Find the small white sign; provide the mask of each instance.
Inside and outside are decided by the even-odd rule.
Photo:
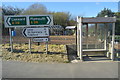
[[[33,38],[33,42],[48,42],[48,38]]]
[[[25,37],[44,37],[49,36],[49,31],[48,27],[43,27],[45,28],[27,28],[23,29],[23,32],[22,32]]]

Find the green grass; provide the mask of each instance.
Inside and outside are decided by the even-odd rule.
[[[28,44],[14,44],[14,51],[15,52],[11,53],[9,48],[9,44],[2,44],[2,56],[3,60],[14,60],[18,61],[31,62],[39,62],[37,63],[44,62],[51,62],[64,63],[68,63],[68,59],[66,53],[65,45],[49,45],[48,48],[49,53],[47,55],[46,53],[46,49],[45,45],[38,45],[40,46],[33,44],[32,45],[32,53],[29,53],[29,51]]]

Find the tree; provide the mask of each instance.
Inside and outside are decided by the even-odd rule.
[[[70,19],[68,23],[69,26],[76,26],[77,23],[78,22],[73,19]]]
[[[0,25],[2,22],[2,7],[0,7]]]
[[[2,7],[0,5],[0,37],[2,33]],[[1,40],[1,36],[0,38]]]
[[[117,18],[118,19],[120,20],[120,12],[116,12],[115,15]]]
[[[42,15],[49,14],[53,15],[53,21],[55,25],[60,25],[64,27],[64,28],[69,24],[71,24],[71,26],[74,22],[72,19],[69,23],[70,16],[71,16],[69,12],[55,12],[47,11],[46,5],[45,7],[44,5],[39,3],[36,3],[31,5],[25,10],[24,11],[22,14],[25,15],[23,14],[28,15],[40,15],[38,14]]]
[[[69,12],[50,12],[51,15],[53,15],[53,21],[55,25],[60,25],[64,27],[65,28],[68,24],[70,17],[71,16]]]
[[[18,7],[7,6],[3,5],[2,9],[2,13],[3,17],[5,15],[17,15],[21,14],[24,10],[25,9],[16,8]]]
[[[18,15],[22,13],[24,9],[16,8],[18,7],[7,6],[3,5],[2,8],[2,17],[1,15],[2,21],[2,31],[3,35],[8,35],[8,29],[4,27],[4,16],[7,15]]]
[[[102,11],[98,13],[97,16],[98,17],[105,17],[107,15],[109,17],[113,17],[114,15],[114,11],[113,13],[110,9],[104,8],[105,9],[101,10]]]
[[[120,35],[120,12],[116,12],[115,14],[117,19],[116,24],[115,31],[116,29],[116,34],[119,35]]]
[[[26,9],[22,14],[28,15],[32,15],[43,14],[47,14],[47,8],[42,4],[37,3],[33,4]]]
[[[107,14],[108,17],[112,17],[116,16],[116,20],[117,18],[116,22],[115,33],[116,35],[120,35],[120,12],[116,12],[116,13],[111,11],[110,9],[104,8],[105,9],[101,10],[102,11],[98,13],[97,17],[105,17]]]

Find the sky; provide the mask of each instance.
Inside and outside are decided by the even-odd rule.
[[[62,11],[66,12],[70,12],[72,15],[73,16],[78,16],[91,17],[95,17],[99,12],[105,8],[109,8],[110,9],[114,12],[117,12],[118,10],[118,2],[38,2],[39,3],[44,4],[42,5],[46,6],[46,7],[48,11],[52,11],[59,12],[57,11],[62,12]],[[31,5],[35,3],[37,3],[35,2],[3,2],[2,5],[11,6],[21,8],[26,9]]]

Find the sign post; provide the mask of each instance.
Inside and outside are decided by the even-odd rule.
[[[46,54],[48,54],[48,42],[46,42]]]
[[[18,15],[14,16],[12,15],[10,16],[4,16],[4,18],[5,28],[9,28],[10,38],[10,42],[11,52],[13,52],[12,36],[11,32],[11,28],[26,27],[33,27],[31,28],[27,28],[23,29],[22,33],[23,33],[24,36],[29,38],[29,50],[31,54],[31,38],[35,37],[33,38],[43,37],[41,38],[46,37],[50,36],[49,35],[49,31],[48,27],[44,27],[47,26],[53,25],[53,17],[50,15]],[[44,42],[46,41],[46,49],[48,53],[48,39],[36,39],[36,41],[41,42],[39,41]],[[36,28],[37,25],[37,27],[40,26],[40,28]]]
[[[49,42],[48,38],[33,38],[33,42],[45,42],[46,46],[46,55],[48,52],[48,40]]]
[[[29,38],[29,53],[31,53],[31,38]]]
[[[11,32],[12,32],[11,28],[9,28],[10,40],[10,48],[12,53],[13,51],[13,47],[12,36]]]

